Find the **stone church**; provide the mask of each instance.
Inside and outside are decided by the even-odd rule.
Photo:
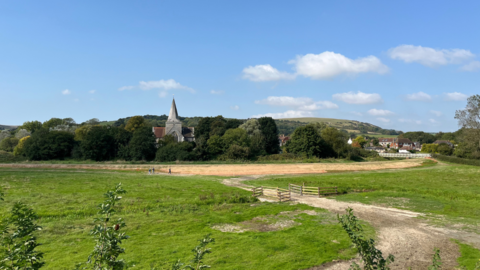
[[[178,118],[178,114],[175,102],[175,100],[173,99],[171,107],[168,118],[166,122],[165,127],[154,127],[152,128],[156,138],[156,141],[163,140],[166,135],[172,135],[176,142],[190,141],[195,141],[194,132],[194,127],[182,127],[182,123]]]

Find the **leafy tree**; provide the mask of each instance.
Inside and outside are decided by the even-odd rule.
[[[129,147],[130,155],[133,160],[147,160],[149,161],[155,159],[156,148],[155,143],[155,138],[151,128],[147,127],[140,127],[135,129],[132,138],[129,143]]]
[[[25,155],[29,160],[40,160],[63,159],[66,157],[70,156],[75,143],[73,134],[66,132],[58,131],[54,131],[40,130],[32,134],[32,135],[29,139],[25,141],[24,145],[24,149]]]
[[[214,157],[218,155],[222,154],[225,148],[225,145],[222,138],[218,135],[213,135],[207,142],[207,151],[209,154],[209,155]]]
[[[99,126],[94,126],[86,135],[80,144],[81,150],[85,159],[89,159],[97,161],[102,161],[111,159],[114,157],[115,147],[115,142],[113,136],[109,132],[108,128],[103,127]]]
[[[355,143],[356,141],[360,146],[362,149],[367,142],[364,138],[365,137],[359,136],[358,136],[354,139]]]
[[[241,128],[245,130],[249,136],[258,135],[256,134],[261,134],[260,125],[259,121],[256,119],[250,119],[238,127]]]
[[[422,131],[417,131],[419,132],[407,132],[402,134],[397,137],[400,138],[407,138],[411,140],[413,142],[419,142],[422,144],[428,144],[433,143],[436,139],[434,135],[429,133],[426,133]]]
[[[212,121],[210,125],[210,134],[208,135],[212,136],[216,135],[223,136],[226,130],[226,120],[222,117],[224,116],[216,116]]]
[[[336,157],[345,157],[347,151],[348,145],[347,140],[348,142],[348,134],[346,134],[332,127],[325,127],[325,128],[321,130],[321,136],[325,141],[331,148],[334,153],[330,154],[332,156],[336,155]]]
[[[237,119],[231,119],[227,120],[227,121],[225,125],[225,127],[228,131],[228,129],[235,129],[239,127],[243,122]]]
[[[30,132],[25,129],[19,129],[15,135],[15,136],[17,139],[21,139],[23,138],[31,135],[31,132]]]
[[[317,157],[326,157],[329,151],[327,150],[329,147],[324,140],[317,131],[313,125],[305,125],[307,126],[297,128],[293,134],[291,138],[286,144],[286,149],[288,153],[299,154],[305,154],[310,157],[316,156]]]
[[[455,119],[457,119],[459,124],[463,128],[462,137],[462,141],[467,147],[471,149],[470,158],[480,158],[480,95],[476,94],[468,98],[466,108],[463,110],[457,110],[455,115]]]
[[[278,130],[275,121],[270,117],[263,117],[258,119],[258,121],[260,125],[260,129],[265,139],[265,151],[269,154],[275,154],[279,153],[280,149],[278,137]]]
[[[205,269],[211,267],[209,265],[205,265],[203,261],[205,255],[211,253],[211,249],[206,247],[208,244],[213,243],[216,241],[212,238],[210,238],[210,234],[208,234],[198,241],[201,243],[192,250],[194,256],[192,260],[190,265],[186,265],[179,260],[176,261],[172,267],[172,270],[186,270],[184,269],[198,270]]]
[[[244,147],[248,147],[250,144],[250,139],[245,130],[244,130],[240,128],[237,128],[233,129],[228,129],[222,137],[223,143],[226,151],[230,146],[235,144],[236,145]]]
[[[344,229],[353,243],[354,247],[357,248],[359,254],[364,264],[364,270],[372,270],[376,269],[381,270],[386,270],[391,269],[387,266],[394,261],[394,256],[390,254],[385,260],[383,257],[382,252],[375,247],[375,240],[368,238],[364,235],[363,227],[359,223],[358,219],[353,215],[353,209],[349,208],[347,210],[346,208],[347,214],[340,217],[337,213],[337,218]],[[357,270],[361,269],[359,265],[354,262],[350,268],[351,269]]]
[[[7,138],[12,136],[10,132],[6,130],[2,130],[1,132],[0,130],[0,142]]]
[[[19,156],[24,155],[24,151],[25,141],[30,138],[30,136],[26,136],[19,140],[19,142],[15,148],[14,149],[13,153],[15,156]]]
[[[440,143],[442,144],[439,144],[437,148],[437,152],[442,155],[451,155],[453,152],[453,150],[450,146],[445,143]]]
[[[0,224],[0,269],[18,270],[23,269],[27,269],[34,270],[39,269],[45,264],[42,261],[43,257],[43,253],[35,250],[40,244],[38,242],[34,233],[42,228],[36,224],[38,217],[32,209],[28,208],[25,204],[17,202],[14,205],[11,211],[11,215],[3,219]]]
[[[94,219],[95,224],[90,233],[95,238],[95,245],[94,249],[88,258],[88,263],[92,263],[94,270],[108,270],[106,269],[119,270],[124,269],[125,265],[125,261],[117,259],[121,254],[125,253],[125,249],[121,247],[122,241],[130,237],[120,230],[126,227],[125,221],[121,218],[119,218],[113,221],[113,217],[115,213],[115,207],[118,201],[122,199],[121,195],[127,193],[119,183],[114,190],[110,190],[104,194],[105,201],[97,207],[99,211],[96,213],[100,216]]]
[[[90,125],[96,125],[100,124],[100,122],[98,118],[94,118],[90,119],[86,121],[83,123],[81,124]]]
[[[423,144],[422,147],[421,152],[430,153],[437,153],[438,151],[438,144]]]
[[[166,162],[180,160],[180,161],[191,160],[195,160],[195,156],[192,151],[195,147],[195,142],[181,142],[179,143],[170,143],[160,147],[159,148],[156,155],[156,160],[162,162]]]
[[[357,141],[353,141],[352,143],[352,147],[357,148],[362,148],[361,144]]]
[[[113,157],[118,157],[126,159],[128,159],[130,155],[126,155],[125,149],[128,148],[128,145],[133,135],[132,133],[127,131],[127,130],[117,127],[109,127],[108,129],[108,133],[113,137],[114,143],[114,150]]]
[[[232,144],[225,152],[220,158],[223,160],[247,160],[250,155],[250,150],[248,147],[244,147],[234,144]]]
[[[133,132],[136,130],[146,126],[147,124],[145,120],[142,116],[134,116],[129,119],[125,127],[126,130],[132,132]]]
[[[24,122],[20,129],[25,129],[30,132],[33,133],[36,131],[41,129],[43,125],[42,124],[41,122],[37,121],[26,121],[28,122]]]
[[[63,120],[59,118],[51,118],[43,123],[42,127],[48,130],[51,128],[53,128],[59,125],[61,125],[63,124]]]
[[[210,136],[211,124],[213,122],[213,118],[211,117],[205,117],[200,119],[196,128],[195,127],[195,132],[196,140],[203,137],[206,140],[208,140]]]
[[[0,150],[3,150],[9,152],[13,152],[14,149],[17,145],[19,141],[19,139],[14,137],[10,137],[3,139],[0,143]]]
[[[93,126],[91,125],[83,125],[75,130],[75,139],[76,141],[80,141],[84,140],[84,139],[89,131],[91,130]]]
[[[265,138],[261,133],[260,131],[256,134],[252,134],[254,135],[250,136],[250,154],[254,156],[266,155],[267,154],[265,150]]]

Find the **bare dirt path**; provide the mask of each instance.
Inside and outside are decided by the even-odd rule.
[[[375,227],[377,234],[377,247],[381,250],[385,257],[389,254],[395,255],[395,262],[391,265],[391,269],[408,269],[409,266],[413,269],[427,269],[432,262],[433,250],[435,247],[440,249],[443,265],[443,269],[456,269],[457,263],[456,259],[460,256],[458,245],[451,241],[452,238],[471,244],[477,248],[480,248],[480,235],[474,233],[435,227],[428,224],[423,220],[416,218],[425,215],[420,213],[392,208],[369,205],[358,203],[342,202],[331,199],[297,195],[292,197],[292,200],[297,203],[303,203],[315,207],[323,208],[335,213],[344,214],[347,207],[351,207],[357,217],[368,222]],[[222,182],[226,185],[238,187],[243,189],[250,190],[248,186],[242,183],[242,181],[256,179],[262,177],[259,175],[253,175],[230,179],[226,179]],[[351,262],[339,261],[316,267],[310,268],[311,270],[328,269],[348,269]]]
[[[154,164],[125,164],[109,162],[94,164],[50,164],[26,163],[0,164],[0,167],[17,168],[70,169],[91,169],[114,170],[134,170],[147,172],[151,168],[155,168],[155,172],[166,173],[170,167],[172,174],[205,175],[229,176],[248,175],[252,172],[263,175],[280,174],[302,174],[323,173],[331,171],[358,171],[388,169],[400,169],[420,166],[425,159],[410,159],[408,160],[380,161],[370,162],[342,163],[299,163],[267,164],[176,164],[172,165]]]

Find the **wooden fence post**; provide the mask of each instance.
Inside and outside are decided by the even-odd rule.
[[[300,196],[303,196],[303,186],[300,186]]]
[[[335,194],[338,194],[338,191],[336,186],[335,189]]]
[[[318,187],[318,195],[320,199],[320,187]]]
[[[262,196],[264,195],[263,188],[263,186],[260,187]]]

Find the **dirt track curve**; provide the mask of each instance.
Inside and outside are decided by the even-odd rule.
[[[471,244],[477,248],[480,248],[480,235],[473,233],[456,230],[434,227],[417,218],[424,214],[392,208],[375,206],[358,203],[351,203],[341,202],[332,199],[293,195],[292,200],[297,203],[303,203],[315,207],[323,208],[335,213],[344,214],[347,207],[353,208],[356,216],[368,222],[375,227],[377,234],[377,247],[381,250],[385,257],[389,254],[395,255],[395,262],[390,265],[392,270],[399,269],[427,269],[432,261],[434,247],[441,249],[441,256],[443,264],[442,269],[454,269],[458,265],[456,260],[460,255],[458,245],[451,241],[452,238]],[[250,187],[241,182],[247,180],[257,179],[261,177],[260,175],[228,179],[224,179],[223,184],[249,190]],[[349,268],[351,262],[343,261],[338,261],[315,267],[309,269],[311,270],[330,269],[341,270]]]

